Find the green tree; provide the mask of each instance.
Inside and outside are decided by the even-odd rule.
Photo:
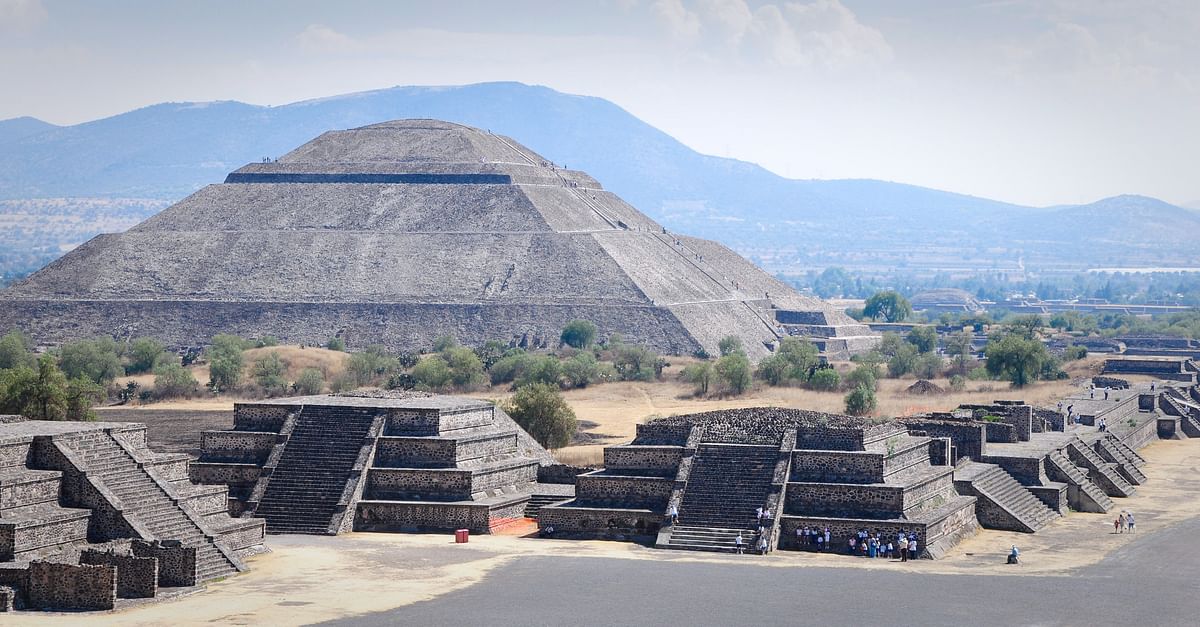
[[[918,326],[912,328],[906,337],[906,341],[916,347],[921,354],[936,352],[938,345],[938,337],[934,326]]]
[[[720,339],[718,344],[719,352],[722,357],[737,352],[744,352],[743,344],[740,338],[736,336],[730,335]]]
[[[905,343],[903,338],[897,333],[893,332],[884,332],[881,336],[881,341],[878,350],[881,355],[885,357],[889,357],[894,356]]]
[[[374,385],[401,369],[399,359],[388,354],[383,346],[377,345],[371,345],[361,352],[352,354],[346,361],[346,373],[356,387]]]
[[[132,341],[127,353],[128,364],[125,371],[130,374],[140,374],[153,370],[156,362],[165,349],[163,344],[151,338],[142,337]]]
[[[495,362],[488,370],[491,383],[495,385],[512,382],[521,376],[532,360],[531,356],[521,349],[514,349]]]
[[[560,344],[580,349],[590,347],[594,341],[597,333],[597,328],[591,321],[578,319],[569,322],[563,329],[560,336]]]
[[[66,392],[66,407],[63,419],[71,421],[94,421],[96,416],[92,408],[104,400],[106,393],[104,387],[87,379],[79,378],[68,381]]]
[[[326,344],[326,349],[341,352],[346,352],[346,345],[344,339],[337,337],[331,337]]]
[[[599,363],[593,354],[589,352],[579,352],[562,362],[562,377],[571,388],[583,388],[597,380],[600,375]]]
[[[971,356],[973,345],[973,334],[965,330],[949,336],[946,341],[946,354],[951,358],[954,371],[958,374],[964,374],[967,370],[967,366]]]
[[[1031,314],[1029,315],[1017,316],[1006,322],[1005,327],[1005,332],[1009,334],[1016,335],[1027,340],[1034,340],[1037,336],[1037,332],[1042,328],[1043,324],[1042,318],[1037,315]]]
[[[820,362],[819,351],[813,343],[805,338],[785,337],[774,354],[760,361],[756,374],[759,378],[774,386],[807,382],[810,373]]]
[[[453,347],[443,352],[443,356],[451,372],[451,383],[456,387],[463,390],[470,390],[482,385],[485,380],[485,376],[482,363],[473,350],[465,347]]]
[[[155,379],[154,384],[154,394],[160,398],[175,398],[192,396],[198,392],[199,384],[191,372],[178,363],[164,362],[154,368]]]
[[[550,355],[539,355],[537,356],[530,356],[521,373],[515,380],[514,389],[536,383],[544,383],[559,386],[562,375],[561,361]]]
[[[860,384],[845,396],[844,400],[846,412],[851,415],[860,416],[870,414],[876,407],[876,400],[875,391],[871,388]]]
[[[913,311],[910,303],[905,297],[893,290],[877,292],[867,299],[864,308],[864,315],[874,320],[882,317],[885,321],[890,323],[901,322],[911,315]]]
[[[665,364],[664,360],[657,354],[645,346],[622,344],[615,348],[613,363],[620,379],[627,381],[650,381],[658,378]]]
[[[1036,380],[1045,362],[1049,360],[1049,355],[1044,345],[1036,339],[1028,339],[1019,334],[1007,334],[998,339],[990,340],[985,350],[986,361],[985,365],[987,372],[994,377],[1005,377],[1016,387],[1022,387]]]
[[[828,267],[813,281],[813,291],[823,299],[847,296],[854,284],[853,279],[845,269],[840,267]]]
[[[17,329],[13,329],[0,338],[0,370],[16,368],[21,366],[32,367],[36,361],[31,353],[33,345],[29,338]]]
[[[944,363],[942,357],[934,353],[927,353],[917,357],[913,364],[912,372],[918,377],[924,379],[932,379],[938,377],[942,374]]]
[[[243,351],[245,347],[245,341],[238,336],[226,334],[218,334],[211,339],[208,355],[210,371],[210,378],[209,387],[218,392],[224,392],[234,390],[240,385],[242,370],[244,366]]]
[[[433,345],[433,352],[440,353],[454,347],[458,346],[457,339],[451,335],[444,335],[435,339]]]
[[[94,339],[77,341],[63,345],[60,350],[59,365],[68,379],[85,378],[99,384],[106,384],[124,374],[118,347],[113,338],[102,337]]]
[[[93,404],[102,400],[104,391],[101,386],[87,379],[79,378],[69,381],[51,355],[43,355],[37,360],[35,368],[22,366],[12,369],[0,370],[0,413],[19,414],[34,420],[90,420],[95,418],[91,410]]]
[[[702,396],[708,394],[713,375],[713,366],[711,362],[705,361],[701,361],[687,366],[682,370],[681,375],[682,379],[695,386],[695,394]]]
[[[544,447],[552,450],[568,445],[577,427],[576,416],[564,399],[556,385],[544,383],[535,383],[518,388],[504,408],[511,418]]]
[[[286,378],[286,364],[280,357],[277,351],[271,351],[256,359],[252,365],[251,374],[256,384],[270,396],[280,395],[286,392],[288,387],[288,382]]]
[[[906,342],[896,349],[896,353],[888,360],[887,366],[889,377],[898,378],[913,371],[918,357],[918,352],[915,346]]]
[[[507,348],[503,343],[495,340],[489,340],[482,345],[475,348],[474,350],[481,363],[484,370],[488,370],[505,355]]]
[[[447,362],[439,355],[432,355],[421,359],[411,373],[418,385],[426,388],[435,390],[444,388],[452,382],[453,375]]]
[[[844,381],[845,386],[851,390],[861,385],[869,388],[873,391],[877,388],[878,370],[877,366],[866,364],[861,364],[845,376]]]
[[[324,387],[325,383],[324,376],[321,370],[314,368],[304,368],[299,374],[293,385],[294,390],[299,394],[304,395],[315,395],[320,394]]]
[[[816,370],[809,379],[809,384],[812,389],[826,391],[836,390],[840,384],[840,376],[836,370],[832,368],[822,368]]]
[[[742,352],[735,352],[724,356],[717,360],[713,368],[716,379],[725,393],[733,395],[741,395],[752,386],[752,369],[748,357]]]

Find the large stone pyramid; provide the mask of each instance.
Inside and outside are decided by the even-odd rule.
[[[616,333],[672,354],[690,354],[701,347],[714,354],[720,337],[737,334],[756,359],[785,333],[810,335],[831,355],[866,349],[877,341],[866,328],[815,299],[804,297],[719,243],[670,233],[581,172],[563,169],[507,138],[474,128],[432,120],[405,120],[325,133],[275,161],[250,164],[230,174],[224,183],[208,186],[124,233],[101,235],[0,294],[0,329],[18,325],[46,344],[94,334],[154,336],[178,345],[198,345],[216,332],[276,336],[287,342],[317,344],[339,334],[354,347],[377,343],[399,350],[426,348],[439,335],[452,334],[463,342],[557,339],[561,327],[575,317],[595,321],[603,334]]]

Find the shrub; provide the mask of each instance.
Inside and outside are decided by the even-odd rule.
[[[711,362],[704,361],[686,366],[681,373],[681,378],[694,386],[696,395],[704,395],[708,394],[713,374],[713,366]]]
[[[295,392],[302,395],[313,395],[320,394],[324,387],[325,383],[324,376],[320,369],[312,368],[305,368],[299,374],[293,385]]]
[[[531,356],[517,348],[517,352],[508,354],[496,361],[489,370],[490,381],[494,385],[512,382],[522,374],[529,364]]]
[[[199,391],[199,384],[191,372],[178,363],[170,362],[158,364],[154,369],[154,393],[156,397],[165,399],[170,398],[191,397]],[[131,395],[134,390],[129,390]]]
[[[36,361],[31,353],[33,342],[19,330],[13,329],[0,338],[0,370],[13,369],[21,366],[32,368]]]
[[[387,354],[383,346],[373,345],[361,352],[352,354],[346,361],[346,372],[352,379],[356,387],[360,387],[375,384],[401,369],[399,359]]]
[[[151,371],[155,368],[156,362],[165,350],[164,345],[151,338],[137,338],[131,342],[127,354],[128,364],[125,371],[130,374],[138,374]]]
[[[989,342],[985,350],[987,372],[994,377],[1004,377],[1010,380],[1015,387],[1022,387],[1037,379],[1050,358],[1043,344],[1036,339],[1027,339],[1021,334],[1013,333]]]
[[[276,351],[271,351],[254,361],[251,370],[251,375],[256,384],[269,396],[285,394],[289,385],[285,376],[287,366]]]
[[[278,346],[279,342],[278,338],[268,335],[259,338],[253,342],[253,348],[261,348]]]
[[[938,344],[938,339],[936,331],[933,326],[919,326],[911,329],[906,338],[907,342],[915,346],[920,353],[930,353],[936,351]]]
[[[600,372],[599,363],[593,354],[588,352],[579,352],[562,363],[562,375],[568,385],[575,388],[583,388],[597,380]]]
[[[962,375],[957,375],[950,376],[949,383],[950,389],[956,392],[962,391],[965,388],[966,380]]]
[[[720,339],[718,345],[719,351],[721,356],[726,356],[736,352],[744,352],[744,348],[741,339],[736,336],[729,335]]]
[[[104,398],[104,387],[84,377],[68,380],[51,355],[44,355],[37,359],[34,366],[20,365],[14,368],[0,370],[0,413],[20,414],[34,420],[95,420],[91,407]]]
[[[620,344],[615,350],[613,364],[621,380],[630,381],[650,381],[658,378],[665,364],[665,360],[645,346]]]
[[[893,378],[898,378],[913,371],[916,364],[918,353],[916,347],[908,343],[904,343],[896,348],[895,354],[888,360],[887,365],[888,375]]]
[[[851,415],[861,416],[871,413],[876,408],[876,398],[874,390],[864,385],[859,384],[856,388],[846,395],[844,399],[846,412]]]
[[[877,387],[878,370],[876,366],[865,364],[861,364],[845,376],[844,384],[848,389],[852,390],[860,385],[864,385],[874,391]]]
[[[84,340],[66,344],[60,349],[59,366],[68,379],[84,378],[98,384],[106,384],[124,374],[118,346],[112,338],[103,337],[90,340]]]
[[[519,388],[504,408],[511,418],[544,447],[551,449],[560,448],[568,444],[577,427],[577,420],[574,413],[564,400],[557,386],[545,383],[534,383]]]
[[[460,389],[469,390],[477,387],[485,381],[485,377],[482,363],[473,350],[463,347],[454,347],[444,351],[442,356],[451,372],[451,383]]]
[[[914,361],[912,371],[917,377],[925,379],[932,379],[941,375],[944,367],[943,358],[935,353],[927,353],[920,356]]]
[[[346,351],[346,345],[344,339],[337,337],[331,337],[326,344],[326,348],[330,350],[344,352]]]
[[[973,369],[968,373],[967,378],[974,381],[990,380],[992,377],[984,366],[980,366]]]
[[[236,389],[239,385],[244,362],[243,356],[244,340],[234,335],[218,334],[212,338],[208,351],[210,370],[210,377],[209,387],[215,391],[220,392]]]
[[[563,329],[560,335],[560,344],[570,346],[579,349],[587,348],[592,345],[597,333],[597,327],[590,321],[577,319],[569,322]]]
[[[815,390],[829,391],[836,390],[840,384],[840,377],[837,371],[832,368],[822,368],[815,371],[809,379],[809,385]]]
[[[752,381],[752,371],[750,363],[746,355],[741,352],[735,352],[719,358],[713,368],[717,380],[721,387],[723,392],[734,395],[740,395],[750,388]]]
[[[434,353],[440,353],[454,347],[459,346],[456,338],[451,335],[443,335],[434,340],[432,348]]]
[[[1073,346],[1075,345],[1066,347],[1063,354],[1063,359],[1066,361],[1075,361],[1087,357],[1088,351],[1086,347],[1082,346]]]
[[[529,356],[520,375],[516,379],[513,387],[517,388],[535,383],[544,383],[559,386],[562,373],[561,363],[557,358],[547,355]]]
[[[420,360],[411,373],[417,385],[429,389],[440,389],[446,387],[452,380],[452,373],[448,364],[440,355],[431,355]]]
[[[787,337],[782,340],[779,347],[774,354],[761,361],[755,375],[772,385],[784,385],[794,383],[802,383],[807,381],[811,370],[820,363],[819,352],[814,344],[804,338]]]
[[[494,340],[489,340],[482,345],[473,349],[481,363],[484,370],[490,370],[494,364],[502,358],[506,352],[506,346],[501,342]]]

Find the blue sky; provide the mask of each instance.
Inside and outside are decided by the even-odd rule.
[[[1195,176],[1200,125],[1200,2],[1193,0],[1122,2],[1112,0],[864,1],[628,0],[553,2],[230,2],[77,2],[46,0],[0,0],[0,118],[30,115],[61,124],[76,123],[163,101],[232,99],[267,105],[396,85],[516,80],[609,99],[702,152],[749,160],[795,178],[880,178],[1034,205],[1086,202],[1117,193],[1139,193],[1200,207],[1200,176]]]

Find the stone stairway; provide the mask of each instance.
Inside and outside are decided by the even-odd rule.
[[[1120,441],[1110,434],[1095,441],[1095,450],[1101,458],[1111,463],[1117,464],[1116,469],[1126,481],[1134,485],[1142,485],[1147,481],[1147,477],[1116,443]]]
[[[124,514],[130,522],[139,523],[155,537],[146,539],[179,540],[183,546],[196,548],[197,583],[234,574],[242,569],[229,555],[215,544],[214,538],[197,524],[150,474],[105,431],[95,431],[61,440],[78,455],[88,473],[115,494],[124,506]]]
[[[334,518],[363,446],[370,433],[377,411],[343,406],[303,406],[277,464],[269,478],[262,498],[253,514],[265,519],[267,533],[336,534],[337,528]]]
[[[1140,469],[1143,466],[1148,462],[1134,449],[1126,444],[1118,438],[1114,436],[1110,436],[1111,441],[1115,447],[1121,451],[1132,463]]]
[[[1117,468],[1117,464],[1107,462],[1089,446],[1079,441],[1075,441],[1067,445],[1068,457],[1078,465],[1088,469],[1096,480],[1096,484],[1110,496],[1121,497],[1131,496],[1137,489],[1120,474]]]
[[[1076,507],[1083,511],[1093,511],[1097,513],[1104,513],[1110,510],[1114,504],[1110,497],[1087,477],[1086,473],[1077,466],[1061,451],[1054,451],[1048,455],[1049,472],[1052,479],[1064,482],[1076,487],[1081,493],[1079,498],[1090,503],[1090,507]]]
[[[524,509],[524,517],[536,519],[541,507],[555,503],[571,500],[571,496],[555,495],[540,495],[536,494],[531,496]]]
[[[679,522],[673,529],[667,543],[669,547],[702,550],[733,550],[733,538],[741,531],[747,544],[752,543],[757,525],[756,509],[764,505],[771,488],[779,453],[779,446],[765,446],[726,444],[701,444],[697,450],[681,501]]]
[[[1180,417],[1180,427],[1184,434],[1190,438],[1200,437],[1200,421],[1197,421],[1189,407],[1182,401],[1176,398],[1169,393],[1163,393],[1160,398]]]
[[[977,503],[976,509],[981,523],[986,527],[1031,533],[1036,532],[1058,518],[1058,514],[1050,509],[1024,486],[998,465],[969,462],[955,469],[955,484],[960,493],[976,496],[983,503]]]

